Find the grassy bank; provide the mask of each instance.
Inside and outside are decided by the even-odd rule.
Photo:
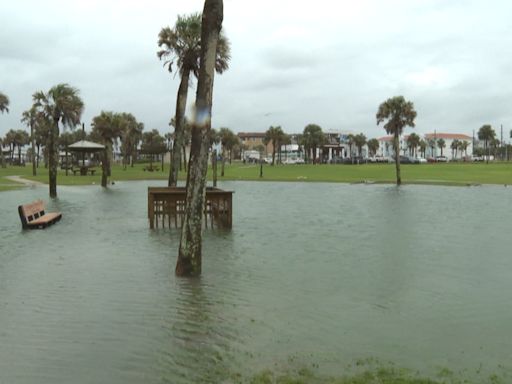
[[[263,166],[263,177],[259,178],[260,166],[250,164],[234,163],[231,165],[227,164],[224,177],[219,176],[219,180],[290,181],[313,182],[334,182],[357,183],[363,182],[376,183],[395,183],[395,173],[394,164],[334,165],[295,165]],[[438,164],[402,165],[402,179],[405,184],[470,185],[477,184],[491,184],[508,185],[512,184],[512,163],[436,163]],[[115,165],[112,170],[112,181],[157,179],[166,180],[168,176],[168,165],[163,171],[149,172],[143,170],[145,164],[138,164],[123,170],[122,166]],[[37,177],[32,176],[31,165],[24,167],[8,167],[0,170],[0,190],[16,188],[13,182],[4,177],[10,175],[18,175],[27,179],[48,183],[48,170],[43,167],[39,168]],[[66,176],[64,171],[59,170],[58,185],[84,185],[101,184],[101,169],[97,168],[96,174],[92,176],[82,176],[70,174]],[[186,175],[181,173],[182,179]],[[208,176],[211,180],[211,171]]]

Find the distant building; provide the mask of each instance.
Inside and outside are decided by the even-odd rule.
[[[428,133],[424,135],[424,139],[429,143],[431,141],[435,141],[437,145],[437,141],[442,138],[445,142],[445,147],[443,148],[442,155],[447,157],[449,159],[460,158],[464,156],[472,156],[473,152],[473,137],[464,134],[450,133]],[[467,142],[468,144],[466,150],[461,154],[459,150],[455,151],[451,150],[451,146],[454,140],[458,140],[460,142]],[[441,149],[436,145],[435,147],[427,146],[427,157],[432,157],[441,156]]]
[[[427,147],[425,153],[425,158],[441,156],[441,150],[438,145],[438,140],[443,138],[445,145],[442,151],[442,155],[447,157],[448,159],[461,158],[465,156],[472,156],[473,152],[473,141],[472,137],[464,134],[452,133],[438,133],[437,132],[424,134],[422,138],[427,142]],[[378,155],[389,157],[394,156],[393,141],[393,136],[389,135],[378,138],[379,146]],[[455,151],[450,148],[454,140],[458,140],[460,142],[467,142],[468,144],[466,150],[462,152],[459,150]],[[402,155],[408,155],[407,151],[408,147],[407,142],[408,135],[404,135],[400,137],[400,149]],[[418,157],[420,157],[420,149],[417,148]],[[435,146],[429,145],[435,142]]]
[[[262,146],[265,148],[265,153],[268,154],[272,153],[273,149],[273,146],[271,142],[266,145],[264,144],[265,132],[239,132],[237,135],[239,138],[242,145],[246,147],[247,150],[257,150],[257,147]]]

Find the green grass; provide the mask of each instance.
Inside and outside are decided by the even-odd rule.
[[[334,165],[263,165],[263,178],[259,178],[259,165],[233,163],[232,165],[226,164],[225,177],[220,177],[220,163],[218,180],[289,181],[312,182],[333,182],[356,183],[364,182],[377,183],[395,183],[395,169],[394,164]],[[406,164],[401,166],[403,184],[471,185],[476,184],[494,184],[507,185],[512,184],[512,163],[497,163],[488,164],[482,163],[443,163],[412,165]],[[168,164],[163,171],[149,172],[143,171],[144,164],[136,164],[133,168],[129,167],[125,170],[119,165],[112,166],[112,181],[160,179],[165,181],[168,177]],[[0,190],[16,188],[13,182],[3,177],[10,175],[19,175],[23,178],[48,183],[48,170],[43,167],[39,167],[37,176],[33,177],[31,165],[25,167],[11,166],[0,170]],[[67,177],[64,171],[59,170],[58,179],[58,185],[84,185],[101,184],[101,170],[98,166],[95,176],[74,176],[71,172]],[[182,171],[180,179],[184,179],[185,175]],[[210,169],[209,178],[212,178]]]

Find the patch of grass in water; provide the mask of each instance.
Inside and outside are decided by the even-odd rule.
[[[473,372],[465,371],[455,372],[448,368],[440,368],[433,378],[405,368],[397,367],[392,363],[383,364],[373,358],[357,360],[343,370],[343,374],[331,376],[323,375],[318,372],[318,364],[311,364],[311,368],[305,367],[281,370],[265,370],[247,378],[243,378],[242,375],[232,376],[229,383],[250,384],[504,384],[509,382],[507,371],[501,365],[497,368],[502,372],[488,375],[481,372],[481,366]]]

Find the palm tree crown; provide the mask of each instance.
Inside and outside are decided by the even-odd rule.
[[[160,60],[165,59],[164,66],[167,66],[169,73],[173,71],[174,63],[182,74],[185,71],[192,71],[197,78],[198,76],[200,51],[201,49],[201,13],[195,13],[187,16],[179,15],[177,20],[173,29],[169,27],[162,28],[158,37],[158,46],[163,48],[156,53]],[[228,65],[230,58],[230,44],[228,39],[221,33],[218,41],[215,69],[218,73],[222,73],[228,69]]]
[[[9,112],[9,107],[8,109],[9,103],[9,98],[4,93],[0,92],[0,113]]]

